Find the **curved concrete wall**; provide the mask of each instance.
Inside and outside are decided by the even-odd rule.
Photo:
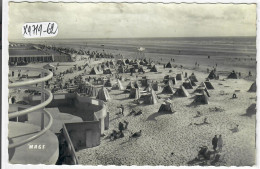
[[[101,134],[103,134],[106,127],[107,130],[109,121],[108,121],[104,119],[108,116],[106,106],[104,101],[96,99],[93,99],[87,96],[81,96],[76,93],[60,93],[58,94],[54,94],[54,96],[52,102],[46,107],[53,107],[70,106],[75,106],[75,108],[77,112],[72,115],[76,115],[78,114],[83,120],[84,121],[100,121],[101,123]],[[41,101],[41,97],[39,96],[29,96],[29,103],[32,105],[37,105]]]

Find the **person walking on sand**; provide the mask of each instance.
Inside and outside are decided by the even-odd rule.
[[[119,109],[119,114],[122,114],[124,117],[124,106],[122,104],[118,107]]]
[[[212,139],[212,143],[214,151],[216,152],[217,145],[218,143],[218,139],[216,134],[215,137]]]
[[[218,142],[217,144],[219,152],[221,152],[222,151],[223,143],[222,137],[223,136],[219,135]]]

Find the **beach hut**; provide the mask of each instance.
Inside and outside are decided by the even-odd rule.
[[[173,104],[169,103],[171,102],[165,101],[160,107],[158,111],[158,113],[164,113],[169,114],[167,113],[171,114],[175,112],[174,109]]]
[[[103,100],[103,101],[107,101],[111,100],[111,98],[106,88],[104,87],[102,87],[99,91],[97,96],[96,99]]]
[[[179,89],[178,88],[174,94],[174,96],[185,97],[191,96],[190,95],[186,89],[181,85]]]
[[[250,92],[256,92],[257,86],[256,87],[256,82],[254,82],[251,86],[249,90],[247,91]]]

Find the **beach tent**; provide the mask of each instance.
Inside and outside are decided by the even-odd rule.
[[[138,70],[138,72],[141,72],[145,73],[144,69],[142,68],[144,67],[139,67]]]
[[[144,78],[142,78],[141,81],[141,85],[143,86],[147,86],[151,81],[151,80]]]
[[[165,101],[160,107],[158,111],[158,113],[170,113],[171,114],[175,112],[174,109],[173,104],[169,103],[171,102]]]
[[[193,89],[193,87],[190,80],[185,80],[187,81],[183,82],[182,86],[186,89]]]
[[[208,76],[209,79],[216,79],[217,76],[216,75],[214,70],[212,70]]]
[[[126,64],[124,60],[119,59],[118,61],[117,59],[117,64],[120,65],[125,66]]]
[[[172,68],[172,66],[170,62],[168,62],[165,67],[166,68]]]
[[[126,59],[125,62],[127,64],[131,63],[130,62],[129,59]]]
[[[117,83],[112,86],[112,89],[115,90],[124,90],[124,88],[120,80],[118,79],[117,78]]]
[[[101,74],[100,70],[99,72],[97,68],[98,67],[93,67],[90,72],[90,74],[96,74],[94,75],[98,74]]]
[[[95,98],[101,100],[105,101],[109,101],[111,98],[106,88],[104,87],[102,87],[99,91],[97,97]]]
[[[207,95],[206,95],[204,91],[203,90],[202,94],[196,95],[193,102],[196,103],[209,104],[209,99]]]
[[[141,65],[146,65],[146,63],[142,60],[138,63]]]
[[[189,79],[194,82],[198,82],[198,81],[195,75],[194,76],[193,72],[191,76],[189,76]]]
[[[130,70],[130,73],[136,73],[136,71],[134,67],[132,67],[128,70]]]
[[[109,62],[110,66],[114,66],[115,65],[113,61],[112,60]]]
[[[180,73],[176,75],[176,80],[182,80],[183,78],[181,73]]]
[[[202,83],[198,86],[203,87],[207,88],[206,87],[206,86],[204,82],[200,82]]]
[[[166,85],[165,85],[162,91],[162,93],[171,94],[175,93],[174,92],[173,86],[172,86],[168,84]]]
[[[126,89],[130,89],[135,88],[134,83],[131,81],[130,81],[126,88]]]
[[[190,96],[187,90],[182,86],[180,86],[180,88],[176,90],[176,93],[175,91],[174,96],[185,97],[186,97]]]
[[[174,85],[172,80],[169,80],[166,85],[169,85],[171,87],[175,86]]]
[[[192,86],[197,86],[195,82],[191,80],[190,81]]]
[[[109,61],[108,60],[105,64],[107,68],[108,67],[109,69],[110,65]]]
[[[214,89],[214,88],[210,81],[205,81],[204,84],[205,84],[207,89]]]
[[[104,87],[112,87],[111,80],[110,79],[108,80],[104,83]]]
[[[170,78],[166,79],[163,80],[165,84],[168,84],[169,82],[173,85],[177,84],[175,83],[177,82],[175,77],[168,77]]]
[[[209,93],[206,87],[203,87],[199,86],[195,91],[194,89],[194,93],[201,93],[205,92],[206,93],[208,97],[210,97]]]
[[[144,90],[145,91],[150,92],[152,89],[153,91],[152,84],[151,83],[147,84],[147,85]]]
[[[251,86],[249,90],[247,91],[250,92],[256,92],[257,87],[256,84],[256,80]]]
[[[227,78],[230,79],[238,79],[237,74],[236,75],[235,71],[232,71],[228,76]]]
[[[144,99],[144,103],[147,104],[157,104],[158,103],[158,99],[156,94],[154,90],[152,89],[151,88],[150,94],[145,97]]]
[[[132,88],[130,91],[129,98],[132,98],[139,99],[141,95],[140,92],[141,91],[137,88]]]
[[[148,64],[148,61],[145,59],[143,59],[143,62],[147,64]]]
[[[150,70],[150,72],[158,72],[158,70],[155,64]]]
[[[156,82],[152,84],[152,87],[154,91],[160,91],[161,89],[161,85],[160,87],[159,82],[156,81]]]
[[[105,69],[104,71],[103,69],[103,74],[112,74],[111,70],[109,69]]]
[[[134,82],[130,81],[126,88],[127,89],[136,88],[140,88],[141,85],[136,81]]]
[[[122,67],[118,67],[117,71],[119,72],[117,73],[125,73],[125,69]]]

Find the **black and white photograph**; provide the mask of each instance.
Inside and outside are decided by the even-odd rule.
[[[3,123],[3,127],[9,129],[6,138],[7,145],[1,149],[7,150],[3,156],[8,156],[8,165],[23,164],[42,165],[124,166],[256,166],[257,157],[256,130],[257,80],[257,3],[251,3],[135,3],[113,2],[106,3],[82,2],[16,2],[8,1],[8,57],[2,61],[7,66],[2,75],[8,77],[8,86],[3,86],[4,95],[2,99],[8,113],[1,119],[9,122]]]

